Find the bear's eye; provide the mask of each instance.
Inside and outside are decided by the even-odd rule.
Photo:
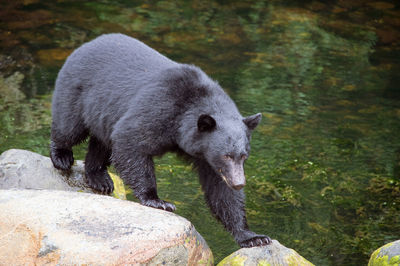
[[[226,160],[233,160],[234,159],[232,155],[226,154],[228,155],[224,155],[223,158]]]
[[[241,157],[242,160],[246,160],[248,157],[248,155],[244,154],[242,154]]]

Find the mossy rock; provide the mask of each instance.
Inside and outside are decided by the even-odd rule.
[[[385,245],[378,249],[373,252],[369,261],[368,266],[399,266],[400,264],[400,240],[399,240],[392,242]]]
[[[293,265],[308,266],[314,265],[311,263],[292,249],[287,248],[279,243],[277,240],[273,240],[271,244],[266,246],[257,247],[249,248],[243,248],[233,253],[227,257],[222,260],[217,266],[245,266],[249,265],[266,266],[289,266]]]

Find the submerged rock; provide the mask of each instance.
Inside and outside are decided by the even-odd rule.
[[[292,249],[287,248],[279,243],[277,240],[273,240],[271,244],[266,246],[249,248],[243,248],[238,250],[222,260],[217,266],[250,266],[254,265],[265,266],[279,266],[300,265],[309,266],[314,265],[311,263]]]
[[[169,212],[143,206],[137,203],[94,194],[65,191],[31,190],[0,190],[0,261],[5,265],[41,265],[45,264],[58,265],[194,265],[212,265],[213,257],[211,252],[204,240],[197,232],[192,224],[184,218]]]
[[[368,266],[379,266],[383,265],[388,266],[396,266],[400,265],[400,240],[399,240],[392,242],[385,245],[373,252],[369,261]]]
[[[62,172],[54,168],[50,158],[30,151],[16,149],[12,149],[2,153],[0,156],[0,189],[20,188],[33,189],[42,189],[59,190],[72,191],[93,192],[93,190],[86,185],[84,178],[84,165],[83,161],[76,161],[71,170],[68,174]],[[118,176],[111,174],[110,175],[114,181],[115,189],[113,196],[117,198],[126,199],[124,187],[122,182]]]
[[[4,78],[1,74],[0,77],[0,96],[3,100],[5,102],[13,102],[20,101],[24,99],[25,99],[25,95],[20,91],[21,84],[24,78],[23,74],[19,72],[16,72],[10,76],[6,78]]]
[[[55,61],[65,61],[66,58],[71,54],[72,50],[70,49],[55,48],[53,49],[48,49],[40,50],[36,53],[41,63],[45,65],[51,65],[55,63]]]

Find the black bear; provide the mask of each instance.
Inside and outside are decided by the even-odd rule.
[[[55,168],[68,171],[73,163],[72,146],[78,144],[90,136],[87,154],[85,160],[85,174],[88,185],[99,192],[108,194],[113,191],[113,183],[107,172],[107,167],[112,163],[126,184],[132,188],[135,195],[143,205],[170,211],[176,210],[174,205],[158,198],[153,158],[169,151],[175,151],[187,158],[193,163],[199,174],[200,182],[205,193],[206,200],[213,213],[232,234],[241,248],[268,244],[272,241],[268,236],[257,234],[249,230],[245,216],[243,187],[245,183],[243,164],[249,155],[251,132],[261,121],[261,113],[243,118],[234,103],[218,84],[207,76],[202,70],[195,66],[174,62],[136,39],[120,34],[107,34],[90,41],[74,51],[67,59],[57,77],[52,103],[52,119],[50,155]]]

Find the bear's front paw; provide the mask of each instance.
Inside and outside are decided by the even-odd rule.
[[[69,171],[74,161],[73,154],[71,150],[66,149],[62,149],[52,148],[50,153],[50,157],[52,161],[55,168],[64,171]]]
[[[175,205],[173,204],[160,199],[149,199],[145,200],[142,200],[141,203],[142,205],[159,209],[165,210],[170,212],[174,212],[176,209]]]
[[[257,246],[261,246],[268,245],[272,243],[272,241],[269,236],[263,235],[258,235],[256,236],[251,238],[243,241],[239,243],[239,244],[241,248],[248,248]]]
[[[114,185],[112,180],[107,172],[108,171],[98,171],[100,172],[90,173],[86,172],[86,181],[88,186],[94,190],[103,194],[107,194],[107,195],[112,193],[114,189]]]

